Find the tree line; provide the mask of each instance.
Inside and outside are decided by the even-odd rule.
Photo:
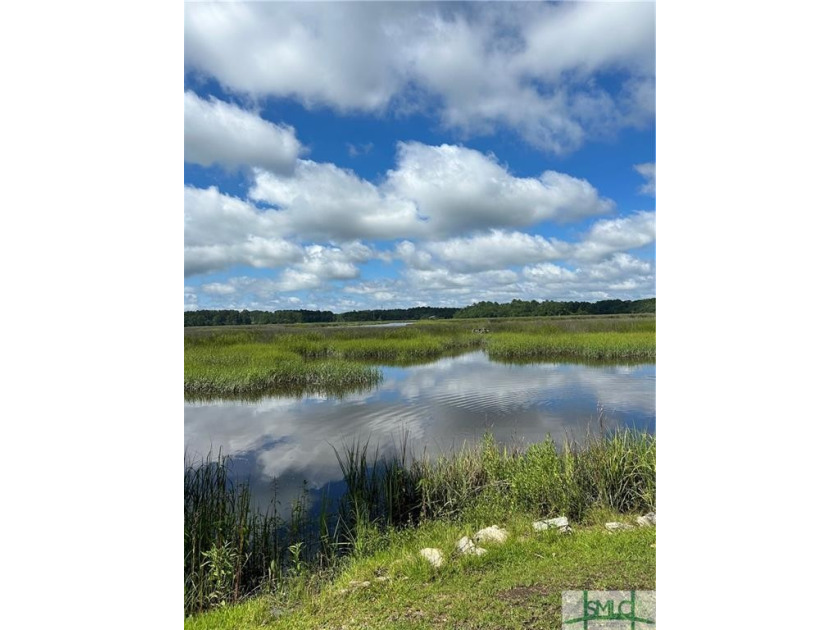
[[[405,309],[380,309],[353,311],[336,314],[331,311],[308,310],[304,309],[268,311],[254,310],[200,310],[184,312],[184,326],[247,325],[309,323],[328,323],[433,319],[513,317],[655,313],[655,297],[641,300],[605,300],[594,302],[525,301],[516,299],[506,304],[484,301],[462,308],[430,307],[416,307]]]

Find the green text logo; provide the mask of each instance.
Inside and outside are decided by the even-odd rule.
[[[655,630],[655,591],[563,591],[562,596],[563,608],[562,619],[564,628],[587,630]]]

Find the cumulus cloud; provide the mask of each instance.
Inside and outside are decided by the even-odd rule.
[[[401,235],[417,233],[417,225],[421,223],[413,203],[386,193],[349,170],[340,168],[331,163],[319,163],[308,160],[299,160],[294,177],[280,178],[266,171],[257,170],[249,195],[251,199],[272,204],[281,208],[284,222],[288,229],[306,237],[316,239],[394,238]]]
[[[470,134],[488,133],[499,127],[512,129],[533,145],[557,152],[573,151],[590,138],[649,123],[653,116],[655,56],[655,3],[581,3],[336,3],[327,12],[316,3],[190,3],[185,6],[185,62],[188,69],[215,78],[230,90],[253,97],[274,96],[293,98],[310,107],[326,105],[340,111],[422,111],[436,114],[443,125]]]
[[[635,299],[655,295],[655,265],[652,261],[642,260],[624,252],[618,252],[596,263],[560,264],[544,262],[524,267],[521,271],[506,269],[466,272],[460,272],[444,267],[432,269],[408,269],[400,278],[354,283],[343,290],[356,298],[354,308],[405,308],[419,304],[462,307],[472,302],[483,301],[509,302],[513,299],[595,301],[605,299]]]
[[[281,178],[265,171],[257,171],[248,197],[280,207],[286,228],[308,238],[345,239],[386,239],[447,236],[467,231],[498,227],[521,227],[549,220],[563,222],[608,212],[615,206],[611,201],[600,197],[596,189],[586,181],[548,170],[537,178],[513,176],[494,156],[461,146],[446,145],[434,146],[414,142],[398,144],[396,165],[378,186],[332,164],[300,160],[293,177]]]
[[[424,242],[417,245],[409,241],[400,242],[394,247],[393,256],[415,269],[433,269],[444,267],[463,272],[499,269],[548,261],[564,260],[590,262],[601,260],[615,253],[635,249],[655,242],[655,212],[639,212],[625,217],[601,220],[595,223],[579,242],[570,242],[517,231],[493,230],[467,237],[457,237],[445,240]]]
[[[259,167],[280,174],[290,174],[302,149],[292,127],[272,123],[261,118],[257,115],[216,99],[204,100],[188,90],[184,95],[184,161],[206,166],[217,164],[229,169],[243,167]]]
[[[405,12],[384,2],[361,7],[353,3],[333,3],[329,8],[305,3],[187,3],[185,7],[185,65],[201,73],[213,76],[230,89],[253,96],[268,95],[297,98],[307,105],[329,104],[340,110],[360,109],[370,111],[385,106],[400,84],[400,78],[386,53],[393,45],[387,31],[390,16]]]
[[[538,178],[513,176],[494,156],[461,146],[446,145],[431,146],[415,142],[398,144],[397,168],[388,172],[383,188],[415,203],[419,212],[426,220],[428,234],[447,234],[495,226],[525,226],[547,220],[568,221],[607,212],[613,207],[612,202],[599,197],[596,189],[586,181],[553,171],[547,171]]]
[[[635,170],[647,180],[644,185],[640,187],[639,192],[650,195],[655,196],[656,192],[655,180],[656,168],[655,163],[646,163],[633,166]]]
[[[644,211],[625,217],[597,222],[591,229],[584,240],[575,247],[574,258],[589,261],[597,260],[613,253],[641,247],[653,243],[655,239],[655,212],[649,211]]]
[[[625,253],[618,253],[605,260],[595,264],[571,269],[550,263],[543,263],[523,269],[522,275],[526,281],[523,288],[526,292],[532,294],[538,291],[542,293],[563,296],[559,299],[590,301],[604,299],[638,299],[639,295],[646,296],[655,295],[655,266],[653,262],[641,260]]]
[[[304,254],[301,247],[286,238],[283,219],[276,210],[259,210],[245,201],[221,193],[214,187],[203,189],[185,186],[184,193],[185,244],[184,257],[186,276],[220,270],[236,265],[246,265],[256,267],[270,267],[284,265],[302,259]]]
[[[209,282],[192,289],[193,296],[200,292],[205,299],[214,299],[224,297],[234,300],[237,304],[258,303],[264,304],[286,293],[327,288],[331,281],[345,281],[358,278],[360,274],[359,264],[366,262],[376,256],[376,252],[371,248],[359,242],[351,242],[341,246],[316,244],[305,246],[296,246],[295,255],[281,265],[270,265],[279,267],[278,274],[273,278],[241,276],[230,278],[224,282]],[[285,308],[299,308],[300,299],[292,296],[286,296],[282,298],[298,306],[290,305]]]
[[[341,247],[328,247],[320,245],[312,245],[305,248],[303,261],[284,271],[276,287],[278,291],[295,291],[305,289],[313,289],[324,285],[332,280],[351,280],[359,277],[360,271],[357,264],[370,260],[374,255],[374,250],[358,242],[354,242]]]
[[[466,238],[456,238],[424,244],[422,254],[411,252],[412,256],[403,258],[410,265],[420,268],[430,268],[434,266],[446,266],[461,271],[471,271],[522,265],[543,260],[554,260],[568,255],[572,249],[571,245],[557,240],[519,232],[509,232],[498,230],[493,230],[488,233]],[[407,248],[397,249],[398,254],[405,252]]]

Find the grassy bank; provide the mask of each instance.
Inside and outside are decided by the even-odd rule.
[[[268,628],[299,629],[330,628],[361,629],[438,628],[442,629],[559,628],[563,590],[654,590],[656,586],[655,528],[642,528],[621,532],[607,532],[601,521],[623,518],[602,510],[590,524],[579,524],[568,535],[549,531],[535,534],[528,519],[514,515],[502,523],[512,536],[504,545],[487,545],[488,552],[481,557],[450,554],[459,538],[472,529],[455,522],[437,521],[391,534],[382,548],[369,555],[350,557],[330,579],[305,571],[253,599],[236,605],[223,607],[186,619],[184,628],[192,630]],[[446,551],[445,565],[436,570],[417,555],[418,548],[435,547]]]
[[[219,329],[185,329],[184,352],[184,390],[187,397],[224,397],[255,396],[268,393],[324,393],[333,394],[372,387],[380,381],[381,373],[373,364],[408,365],[481,348],[486,349],[491,359],[504,361],[577,360],[655,360],[655,319],[632,317],[592,317],[588,318],[561,318],[428,321],[400,328],[253,326],[232,332],[230,327]]]
[[[256,513],[250,508],[247,484],[236,486],[229,480],[224,460],[205,463],[185,470],[185,614],[239,602],[251,595],[262,594],[285,613],[305,614],[306,606],[318,606],[318,596],[368,570],[411,580],[439,579],[415,559],[419,544],[451,549],[458,537],[493,523],[512,528],[522,540],[480,558],[463,558],[465,568],[525,563],[532,553],[558,553],[542,544],[581,545],[580,553],[606,535],[595,526],[586,544],[529,535],[531,519],[564,515],[579,526],[601,524],[606,516],[641,514],[655,508],[655,437],[641,433],[623,432],[591,439],[582,444],[566,443],[559,446],[551,439],[527,447],[509,448],[486,436],[482,442],[434,460],[420,454],[414,458],[406,446],[397,458],[382,461],[363,443],[352,444],[337,452],[348,490],[336,505],[323,505],[319,518],[307,521],[305,508],[299,505],[290,521],[282,521],[275,513]],[[625,574],[626,567],[614,565],[624,551],[618,547],[608,561],[597,554],[581,566],[577,582],[589,588],[614,585],[625,588],[653,581],[649,563],[639,573]]]

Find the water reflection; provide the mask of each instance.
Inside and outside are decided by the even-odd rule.
[[[655,432],[655,364],[592,365],[567,363],[514,365],[491,362],[481,350],[415,367],[383,367],[383,381],[375,390],[346,393],[341,397],[313,394],[298,397],[278,396],[252,401],[185,402],[185,446],[188,457],[200,457],[212,452],[236,455],[235,473],[250,477],[257,498],[270,495],[270,479],[280,477],[279,500],[287,506],[298,493],[304,478],[315,491],[340,477],[334,449],[360,438],[380,447],[382,453],[390,452],[406,431],[414,452],[434,455],[480,438],[488,430],[500,440],[540,441],[548,432],[558,440],[566,436],[579,439],[591,429],[598,430],[598,406],[603,406],[610,427],[627,426]]]

